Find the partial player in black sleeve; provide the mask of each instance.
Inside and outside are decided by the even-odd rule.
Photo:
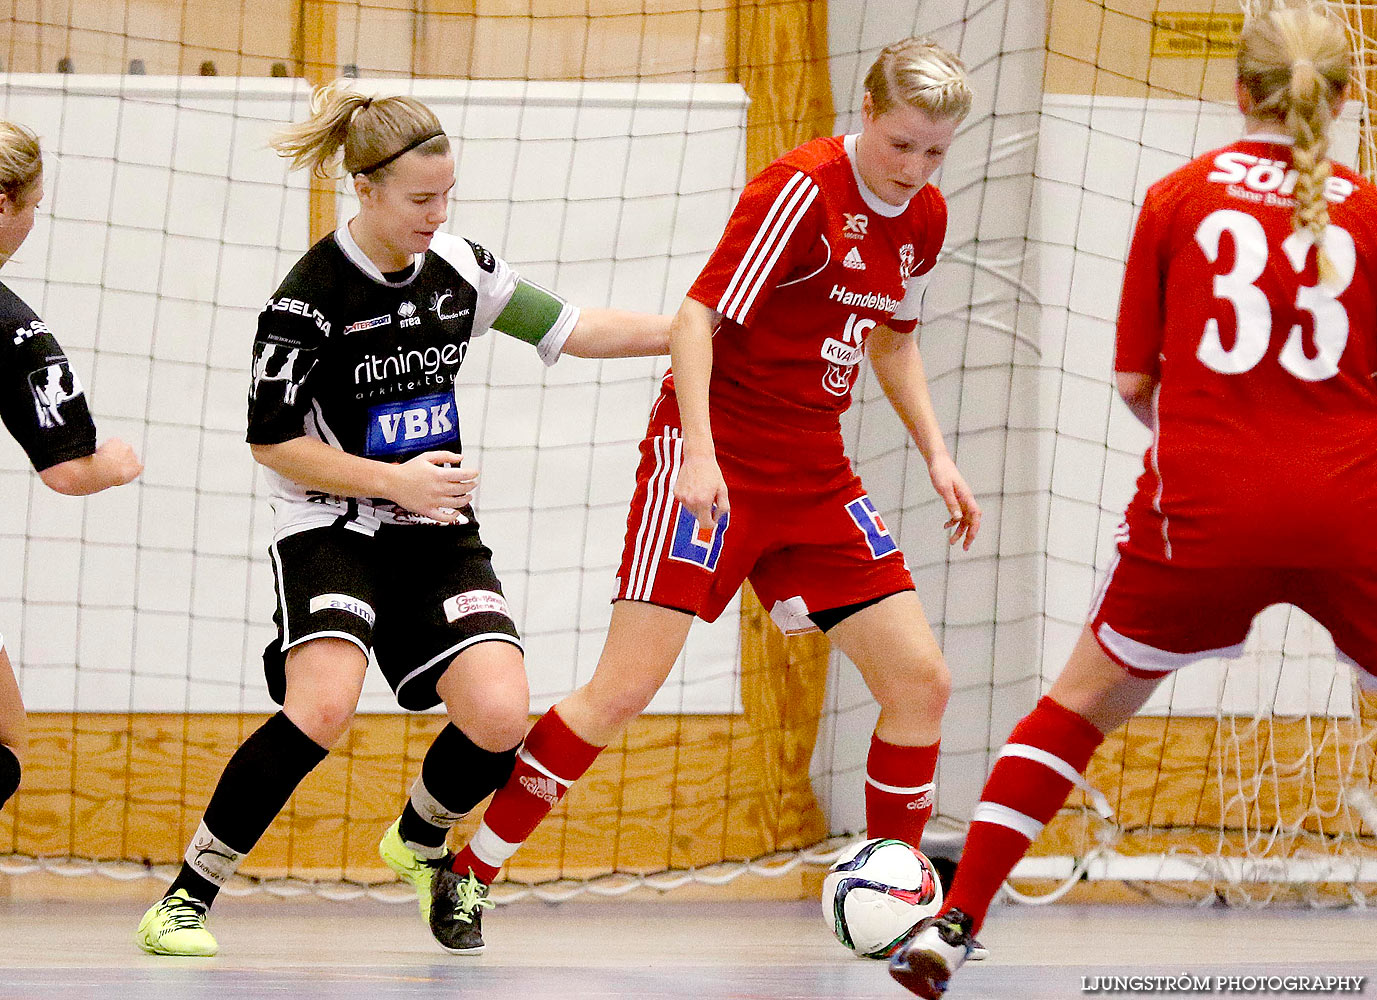
[[[454,381],[473,338],[495,330],[531,344],[547,365],[566,353],[589,357],[666,354],[669,317],[603,309],[581,309],[518,275],[505,261],[473,242],[441,232],[455,175],[450,143],[432,111],[411,97],[368,98],[333,84],[314,93],[310,120],[287,129],[274,144],[281,154],[325,177],[339,151],[360,201],[359,215],[307,251],[263,306],[254,343],[247,437],[272,491],[278,636],[263,654],[269,692],[284,709],[251,735],[229,760],[173,884],[141,921],[135,941],[154,954],[210,955],[219,947],[206,926],[207,908],[299,784],[351,724],[371,652],[405,710],[423,710],[444,703],[449,719],[429,750],[400,817],[384,834],[378,848],[385,862],[416,889],[422,915],[440,945],[457,954],[479,951],[486,885],[452,871],[445,838],[453,825],[507,779],[526,728],[530,703],[520,640],[471,506],[479,471],[465,465]]]
[[[5,285],[0,282],[0,418],[25,451],[44,484],[59,493],[81,496],[129,482],[143,470],[129,445],[114,438],[97,447],[96,433],[80,381],[55,337],[41,319]],[[0,121],[0,268],[16,253],[33,228],[35,212],[43,196],[42,158],[38,138],[23,126]],[[21,760],[27,749],[27,728],[17,680],[0,636],[0,808],[19,786]]]

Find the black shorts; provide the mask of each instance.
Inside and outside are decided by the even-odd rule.
[[[491,562],[491,551],[480,540],[476,523],[461,525],[382,525],[373,536],[337,525],[303,530],[274,542],[270,548],[276,584],[278,637],[264,650],[264,668],[271,697],[280,705],[285,695],[285,664],[287,649],[312,639],[332,636],[350,641],[375,659],[404,710],[424,710],[441,703],[435,684],[457,652],[483,641],[501,641],[521,645]]]

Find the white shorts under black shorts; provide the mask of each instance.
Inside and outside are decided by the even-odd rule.
[[[270,696],[280,705],[285,695],[285,662],[288,649],[315,638],[334,637],[352,642],[374,657],[404,710],[425,710],[440,703],[436,682],[456,654],[481,642],[498,641],[521,645],[491,562],[491,551],[480,541],[476,522],[463,525],[382,525],[372,536],[338,525],[308,529],[279,539],[269,547],[276,581],[278,637],[264,650],[264,665]]]

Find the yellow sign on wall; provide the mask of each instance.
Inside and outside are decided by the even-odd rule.
[[[1244,17],[1243,13],[1159,12],[1153,15],[1152,52],[1153,56],[1203,58],[1229,56],[1236,54]]]

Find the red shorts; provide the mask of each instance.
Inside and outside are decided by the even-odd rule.
[[[695,518],[675,500],[673,488],[682,457],[682,441],[678,427],[655,423],[643,443],[614,599],[638,600],[689,612],[707,621],[715,621],[747,578],[778,625],[787,633],[812,630],[807,614],[871,600],[914,588],[903,556],[857,477],[818,494],[751,490],[749,484],[727,480],[731,513],[711,531],[700,530]]]
[[[1236,568],[1184,567],[1119,552],[1109,568],[1089,617],[1092,631],[1107,655],[1137,677],[1160,677],[1203,658],[1240,656],[1254,617],[1269,605],[1284,603],[1300,608],[1329,630],[1340,659],[1358,668],[1360,683],[1367,688],[1377,687],[1377,568]]]

